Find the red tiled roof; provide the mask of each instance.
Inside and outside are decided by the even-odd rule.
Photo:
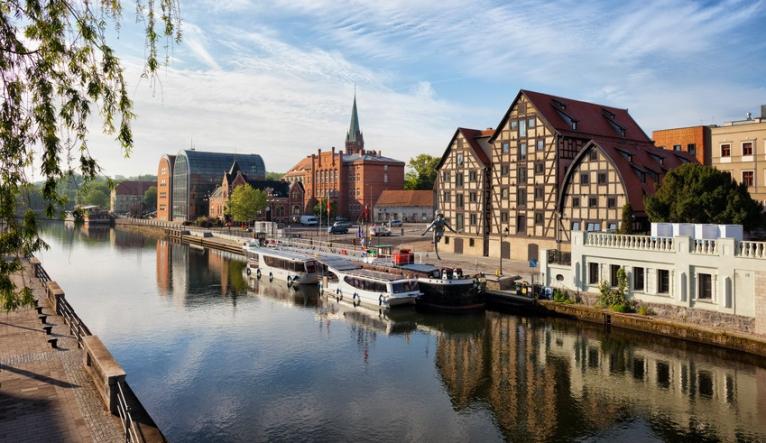
[[[437,165],[437,169],[440,169],[448,156],[452,145],[459,132],[467,140],[477,158],[484,166],[488,166],[491,164],[490,155],[490,147],[485,143],[480,143],[479,139],[483,137],[489,137],[485,132],[487,131],[458,127],[448,145],[440,161]]]
[[[617,170],[624,184],[628,200],[634,212],[644,212],[644,197],[654,194],[662,178],[668,171],[686,163],[697,162],[695,158],[687,153],[665,150],[655,147],[652,143],[621,140],[610,138],[594,138],[578,153],[565,175],[564,181],[565,185],[561,187],[561,193],[565,192],[572,174],[579,162],[593,146],[597,146],[611,161]],[[560,210],[563,206],[564,195],[559,200]],[[645,174],[645,181],[640,177]],[[656,174],[656,181],[652,174]]]
[[[117,195],[143,195],[149,187],[158,185],[155,181],[124,181],[116,185],[114,189]]]
[[[416,207],[433,207],[433,191],[429,190],[384,190],[377,201],[375,206]]]
[[[526,96],[545,120],[559,132],[565,135],[584,138],[602,137],[624,139],[645,142],[650,142],[650,139],[628,112],[628,110],[541,93],[525,90],[521,90],[501,121],[497,128],[502,128],[509,117],[512,108],[522,94]],[[572,127],[567,118],[576,122],[576,128]],[[620,126],[625,131],[623,136],[620,132]]]

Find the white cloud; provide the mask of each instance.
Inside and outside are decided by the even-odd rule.
[[[217,70],[221,70],[221,67],[207,49],[207,40],[205,32],[196,25],[190,22],[186,22],[183,24],[184,34],[184,46],[189,48],[192,52],[199,60],[210,68]]]

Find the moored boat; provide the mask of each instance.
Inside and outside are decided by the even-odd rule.
[[[246,273],[259,279],[264,277],[270,281],[277,279],[286,281],[288,286],[316,284],[319,282],[319,264],[311,256],[296,252],[272,248],[262,247],[258,241],[251,241],[243,247],[247,260]]]
[[[463,274],[462,269],[441,268],[428,264],[404,264],[396,267],[396,269],[402,270],[416,276],[422,295],[418,300],[418,307],[423,309],[450,312],[479,311],[485,308],[485,295],[477,279]]]
[[[364,304],[370,306],[376,306],[380,309],[387,309],[397,306],[415,304],[421,294],[417,280],[397,273],[368,270],[347,260],[328,258],[324,260],[320,259],[327,269],[324,275],[327,280],[326,290],[338,300],[348,299],[354,305]]]

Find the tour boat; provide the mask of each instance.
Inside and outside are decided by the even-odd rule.
[[[380,309],[386,309],[396,306],[414,304],[421,295],[416,278],[407,278],[399,273],[386,272],[363,269],[358,265],[346,260],[335,258],[328,257],[319,260],[328,268],[325,274],[327,281],[326,291],[335,296],[337,300],[345,299],[356,305],[362,304],[376,306]]]
[[[447,312],[460,312],[481,310],[485,308],[485,296],[478,281],[474,278],[463,274],[461,269],[438,268],[430,264],[403,264],[395,268],[414,275],[417,279],[422,296],[418,300],[418,307],[428,310],[435,310]]]
[[[246,272],[248,276],[254,276],[259,279],[266,278],[270,281],[274,279],[285,280],[288,286],[317,284],[319,280],[319,266],[316,260],[305,254],[260,246],[259,241],[251,241],[243,247],[247,258]]]

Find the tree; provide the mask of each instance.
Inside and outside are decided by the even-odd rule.
[[[404,189],[421,190],[429,190],[433,188],[437,173],[436,168],[440,159],[436,157],[426,154],[419,154],[417,157],[411,158],[408,164],[410,171],[406,172]]]
[[[672,170],[665,175],[660,186],[653,196],[646,198],[645,205],[650,221],[657,222],[734,224],[742,224],[747,231],[763,226],[763,206],[750,197],[746,184],[736,183],[729,173],[706,166],[689,163]]]
[[[150,186],[145,192],[143,196],[143,202],[144,210],[150,212],[156,210],[157,206],[157,190],[156,186]]]
[[[229,205],[229,212],[233,220],[237,222],[248,222],[256,219],[258,213],[266,207],[267,203],[267,196],[264,191],[254,188],[248,184],[244,184],[235,188],[232,193]]]
[[[2,84],[2,104],[0,108],[0,203],[0,255],[4,258],[0,263],[0,301],[8,311],[30,301],[28,288],[17,288],[10,276],[22,269],[21,258],[47,247],[38,234],[35,214],[29,209],[20,220],[16,218],[16,203],[20,191],[28,182],[29,169],[39,162],[44,183],[42,190],[48,217],[53,217],[57,208],[64,203],[56,188],[59,180],[76,169],[87,179],[94,178],[100,169],[95,158],[91,155],[87,141],[89,122],[94,111],[101,116],[104,133],[115,136],[125,155],[129,155],[134,144],[130,124],[134,116],[122,66],[107,40],[112,23],[117,28],[122,12],[120,0],[89,2],[70,0],[27,1],[11,0],[0,2],[0,69]],[[143,74],[153,80],[160,65],[157,52],[157,40],[166,37],[180,40],[179,0],[137,0],[137,14],[145,25],[146,59]],[[70,167],[62,161],[73,156],[76,167]]]
[[[327,219],[327,217],[334,217],[337,213],[337,205],[335,201],[330,201],[330,212],[328,216],[327,205],[327,199],[320,199],[314,207],[313,210],[314,214],[318,216],[321,214],[323,219]]]
[[[96,205],[103,209],[108,209],[110,205],[110,196],[113,183],[102,179],[92,179],[94,180],[87,181],[79,190],[77,194],[77,203],[80,205]]]
[[[266,173],[265,179],[267,180],[280,181],[285,174],[286,173],[282,173],[270,171]]]
[[[634,234],[633,217],[633,212],[631,207],[629,203],[625,203],[622,209],[622,213],[621,222],[618,232],[621,234]]]

